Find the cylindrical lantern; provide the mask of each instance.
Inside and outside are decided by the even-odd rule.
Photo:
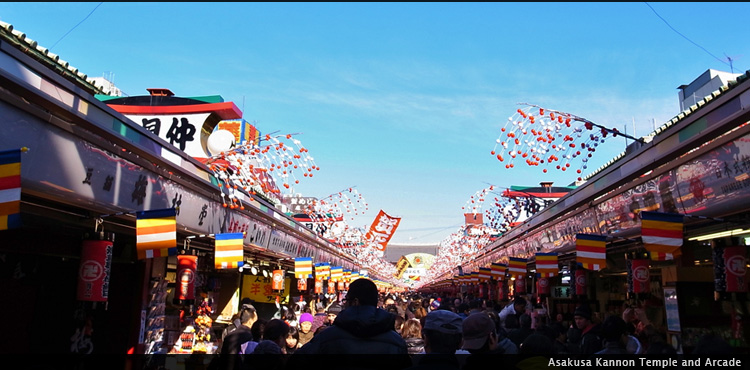
[[[479,288],[479,294],[480,298],[485,299],[487,299],[487,284],[485,283],[480,283]]]
[[[335,283],[334,282],[329,280],[328,285],[327,283],[327,288],[328,294],[334,294],[336,291]]]
[[[272,290],[284,290],[284,271],[282,270],[273,270],[272,275]]]
[[[81,301],[106,302],[108,299],[113,243],[106,240],[85,240],[82,245],[81,260],[79,269],[77,293],[77,299]]]
[[[337,284],[337,290],[341,291],[345,290],[345,286],[344,281],[338,281]]]
[[[580,268],[575,270],[575,295],[586,295],[587,289],[587,281],[586,270]]]
[[[197,266],[197,256],[191,255],[177,255],[177,286],[176,298],[180,300],[190,300],[195,299],[195,277]]]
[[[506,280],[500,280],[502,281],[498,281],[498,287],[497,291],[498,295],[497,299],[500,300],[504,300],[509,298],[509,291],[508,287],[507,282]]]
[[[547,277],[539,277],[537,280],[537,295],[540,296],[546,296],[550,294],[550,279]]]
[[[650,285],[649,263],[649,259],[633,259],[631,263],[633,286],[633,293],[646,293],[650,292],[649,283]]]
[[[526,286],[525,277],[519,276],[520,277],[516,277],[514,285],[514,293],[516,297],[520,294],[525,294],[526,292]]]
[[[745,277],[746,271],[746,246],[732,246],[730,247],[725,247],[723,255],[726,283],[726,292],[748,292],[748,282]]]
[[[316,279],[315,282],[314,286],[314,290],[315,294],[321,294],[323,291],[323,280],[321,279]]]
[[[306,290],[307,288],[307,279],[303,278],[299,278],[301,279],[298,279],[297,286],[298,291],[302,292]]]

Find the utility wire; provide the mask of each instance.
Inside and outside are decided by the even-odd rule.
[[[701,49],[714,58],[732,68],[732,65],[726,61],[722,59],[717,57],[711,53],[706,49],[700,45],[696,43],[678,31],[673,27],[647,2],[644,3],[656,14],[656,16],[659,18],[671,29],[679,35],[684,38],[688,41]]]
[[[48,49],[51,50],[61,41],[76,28],[92,15],[95,10],[101,5],[104,3],[100,2],[86,17],[73,27],[67,32]]]

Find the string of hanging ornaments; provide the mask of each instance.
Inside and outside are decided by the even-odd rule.
[[[609,128],[599,125],[581,117],[567,113],[541,107],[537,105],[525,103],[518,103],[523,108],[518,108],[502,128],[501,132],[491,153],[499,161],[504,163],[506,169],[514,168],[518,162],[529,166],[542,168],[542,173],[547,173],[549,169],[564,171],[575,171],[578,175],[578,181],[582,180],[581,174],[587,167],[587,163],[600,144],[605,142],[608,137],[622,136],[642,143],[642,140],[620,132],[615,128]]]
[[[354,221],[356,216],[363,215],[369,210],[369,206],[363,195],[354,186],[343,190],[312,202],[312,203],[304,212],[310,217],[313,222],[321,222],[329,231],[329,239],[341,247],[349,251],[363,244],[365,234],[363,230],[350,226],[347,221]]]
[[[221,194],[224,207],[245,209],[240,201],[240,189],[252,195],[258,194],[269,195],[291,194],[293,184],[299,184],[301,178],[312,178],[315,172],[321,169],[316,165],[313,158],[299,140],[293,138],[291,134],[272,136],[268,133],[257,144],[248,141],[235,146],[233,142],[230,148],[208,158],[205,163],[220,181],[219,187],[224,189]],[[279,182],[284,190],[278,187]]]
[[[509,189],[505,189],[502,193],[498,192],[499,188],[493,184],[474,193],[462,208],[465,212],[468,211],[474,214],[483,214],[483,221],[494,233],[501,234],[510,231],[511,227],[515,226],[519,221],[524,212],[528,215],[535,213],[543,208],[544,203],[540,204],[539,200],[531,194],[527,196],[509,196]]]

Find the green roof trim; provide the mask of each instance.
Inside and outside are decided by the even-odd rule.
[[[219,95],[211,95],[207,96],[189,97],[185,98],[192,99],[193,99],[205,102],[210,104],[217,103],[221,103],[225,102],[223,98]]]

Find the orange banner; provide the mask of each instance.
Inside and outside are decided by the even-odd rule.
[[[400,218],[391,217],[382,210],[380,210],[378,215],[371,226],[365,238],[368,245],[376,249],[381,256],[384,254],[387,244],[394,233],[400,222]]]

